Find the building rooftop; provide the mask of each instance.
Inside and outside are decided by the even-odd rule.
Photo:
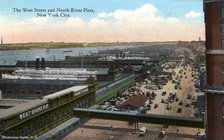
[[[64,95],[69,94],[72,92],[74,93],[80,90],[85,89],[89,86],[74,86],[69,88],[68,88],[54,93],[43,97],[45,98],[43,99],[51,99],[58,98]]]
[[[0,112],[0,120],[10,118],[12,116],[18,115],[22,113],[30,110],[40,106],[48,103],[48,99],[52,99],[57,98],[70,93],[72,92],[76,92],[83,89],[85,89],[89,86],[73,86],[73,87],[63,90],[56,92],[50,95],[45,96],[43,99],[39,99],[30,101],[22,104],[19,104],[11,108],[4,110]]]
[[[42,85],[46,85],[44,84],[51,85],[78,85],[84,83],[84,81],[80,80],[46,80],[30,79],[0,79],[0,84],[13,84],[13,83],[18,84],[35,85],[35,84]]]
[[[0,99],[0,111],[6,110],[15,106],[19,104],[21,104],[29,102],[30,100],[16,99]]]
[[[31,100],[17,99],[13,99],[3,98],[5,99],[0,99],[0,105],[9,105],[13,106],[24,103],[28,102]]]
[[[1,111],[0,114],[0,120],[10,118],[10,117],[18,115],[26,111],[30,110],[43,104],[47,103],[47,99],[36,99],[38,100],[33,100],[29,102],[22,104],[17,105],[9,109]]]
[[[131,97],[122,104],[122,106],[130,106],[138,108],[145,104],[145,103],[148,99],[148,97],[143,95],[139,95],[137,96],[133,96]]]

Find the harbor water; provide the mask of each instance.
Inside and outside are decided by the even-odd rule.
[[[16,50],[0,51],[0,65],[15,65],[18,60],[27,61],[36,59],[36,57],[43,57],[46,59],[44,60],[55,61],[64,60],[65,56],[73,56],[86,55],[90,55],[94,53],[98,53],[99,50],[114,49],[125,49],[135,47],[133,46],[108,46],[106,47],[93,47],[75,48],[71,48],[53,49],[39,49],[21,50]]]

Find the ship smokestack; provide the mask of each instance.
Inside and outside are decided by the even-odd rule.
[[[41,62],[41,69],[45,69],[45,58],[42,57]]]
[[[40,68],[40,58],[38,57],[36,57],[36,70],[39,70]]]

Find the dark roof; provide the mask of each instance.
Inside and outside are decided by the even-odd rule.
[[[109,71],[113,71],[117,69],[116,64],[112,63],[111,65],[110,63],[109,70]]]
[[[24,84],[31,85],[29,84],[36,85],[44,85],[42,84],[47,85],[79,85],[83,83],[84,83],[84,81],[78,80],[47,80],[31,79],[0,79],[0,84]]]
[[[131,97],[122,104],[122,106],[132,106],[138,108],[145,104],[145,103],[148,99],[148,97],[143,95],[139,95],[137,96],[133,96]]]
[[[91,74],[90,77],[83,83],[86,84],[93,84],[97,83],[97,81]]]
[[[128,70],[133,70],[133,66],[129,63],[125,68]]]

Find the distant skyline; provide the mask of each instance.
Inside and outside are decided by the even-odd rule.
[[[203,0],[124,0],[75,0],[66,0],[62,1],[58,0],[40,0],[36,1],[30,0],[24,0],[20,1],[12,0],[0,0],[0,37],[3,37],[5,43],[15,43],[38,42],[105,42],[146,42],[159,41],[198,40],[200,36],[204,40],[205,30],[204,32],[203,5]],[[29,13],[13,12],[13,8],[27,8],[31,9],[35,8],[42,9],[51,9],[56,8],[67,9],[81,9],[85,8],[94,10],[94,12],[85,13],[87,12],[69,12],[70,17],[36,17],[37,13],[31,12]]]

